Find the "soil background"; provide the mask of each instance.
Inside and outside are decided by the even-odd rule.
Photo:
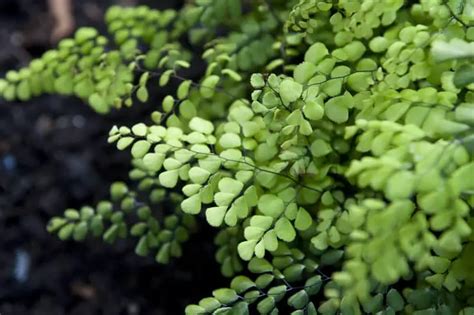
[[[98,115],[78,99],[46,95],[24,103],[10,103],[0,100],[0,315],[58,315],[63,314],[84,315],[105,314],[109,315],[170,314],[182,314],[185,306],[209,295],[213,289],[228,282],[220,276],[212,242],[213,231],[204,227],[185,245],[183,257],[166,266],[158,265],[153,258],[138,257],[133,253],[134,241],[120,241],[114,245],[108,245],[93,239],[80,243],[59,241],[56,237],[47,233],[45,227],[49,218],[62,213],[65,208],[75,208],[107,198],[109,184],[116,180],[126,180],[129,167],[129,153],[118,151],[106,142],[108,130],[115,124],[126,125],[145,120],[153,109],[151,105],[139,105],[104,116]],[[0,0],[0,77],[9,69],[17,69],[50,48],[49,37],[52,27],[45,0]],[[73,2],[77,26],[92,25],[104,31],[103,16],[105,9],[118,1],[107,0],[103,1],[82,0]],[[158,9],[180,7],[183,1],[161,0],[157,1],[135,1]],[[157,102],[162,95],[155,95]]]

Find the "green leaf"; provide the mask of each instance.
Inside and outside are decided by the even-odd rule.
[[[317,276],[313,276],[305,281],[305,290],[308,294],[309,295],[316,295],[320,290],[323,284],[322,279],[320,275],[315,275]]]
[[[81,241],[85,239],[87,235],[89,227],[88,228],[88,223],[83,221],[84,222],[81,222],[75,226],[73,234],[73,239],[76,241]]]
[[[250,222],[251,226],[259,227],[263,230],[268,230],[271,226],[273,223],[273,218],[268,216],[255,215],[251,218]]]
[[[143,158],[143,163],[146,168],[150,171],[156,172],[156,171],[160,170],[162,166],[165,159],[165,155],[161,153],[147,153]]]
[[[289,242],[293,241],[296,237],[296,233],[294,229],[292,224],[290,222],[286,217],[282,217],[276,222],[275,226],[275,230],[278,237],[279,238],[284,241]]]
[[[274,230],[269,230],[268,233],[267,231],[263,237],[263,240],[265,248],[268,251],[273,251],[277,250],[278,246],[278,243],[277,236]]]
[[[67,220],[63,218],[55,217],[49,221],[49,222],[47,226],[47,231],[51,233],[56,231],[67,223]]]
[[[224,148],[227,149],[231,148],[240,147],[241,145],[241,140],[239,136],[237,134],[233,133],[225,133],[225,134],[221,136],[219,140],[219,144]]]
[[[309,301],[309,297],[305,290],[301,290],[291,296],[288,300],[288,305],[296,309],[303,309],[307,305]]]
[[[379,53],[384,51],[388,48],[389,44],[389,42],[386,37],[381,36],[377,36],[377,37],[372,38],[369,44],[369,48],[374,52]]]
[[[213,291],[213,295],[220,303],[225,304],[229,304],[236,301],[239,297],[235,291],[235,290],[230,289],[226,288],[221,288],[223,289],[218,289]]]
[[[398,312],[403,310],[405,303],[403,298],[398,291],[392,288],[389,291],[387,294],[387,301],[388,305]]]
[[[73,223],[68,223],[61,228],[58,233],[58,237],[62,240],[67,240],[72,236],[75,226],[75,224]]]
[[[265,86],[265,82],[263,78],[263,75],[259,73],[253,73],[251,77],[250,82],[253,88],[259,89],[257,88],[262,88]]]
[[[326,155],[332,152],[332,149],[330,145],[325,141],[321,139],[316,139],[311,145],[310,149],[313,156],[317,157],[321,157]]]
[[[466,193],[474,191],[474,182],[472,176],[474,173],[474,162],[471,162],[462,166],[452,173],[449,183],[455,193],[460,194],[458,193],[466,192]]]
[[[276,218],[280,216],[283,213],[284,209],[284,202],[278,197],[274,195],[266,194],[261,196],[258,202],[258,208],[263,214]]]
[[[163,98],[162,105],[163,111],[167,112],[168,113],[172,111],[174,107],[175,103],[173,96],[169,95],[168,95]]]
[[[457,88],[462,88],[470,84],[474,83],[474,64],[466,64],[462,66],[455,72],[453,80],[453,81]]]
[[[258,274],[265,273],[273,271],[273,266],[266,259],[258,258],[254,257],[250,262],[249,261],[248,268],[250,272]]]
[[[313,221],[311,216],[304,208],[300,207],[298,210],[295,221],[295,228],[301,231],[305,231],[306,230],[311,226]]]
[[[308,119],[316,121],[322,119],[324,115],[324,107],[320,104],[313,100],[309,100],[311,101],[307,101],[303,107],[303,112],[304,114]]]
[[[215,203],[219,206],[229,206],[232,202],[234,200],[235,196],[234,194],[222,192],[219,192],[214,195],[214,199]]]
[[[130,137],[122,137],[124,138],[120,138],[117,143],[117,147],[119,150],[123,150],[127,148],[128,146],[134,142],[134,138]]]
[[[305,61],[310,62],[316,65],[325,57],[329,54],[329,52],[325,45],[322,43],[316,42],[318,43],[315,43],[311,46],[309,48],[306,52],[304,57]]]
[[[228,177],[224,177],[219,181],[218,186],[218,187],[220,191],[230,193],[234,195],[239,195],[242,190],[244,186],[244,184],[237,180]]]
[[[206,212],[206,218],[208,222],[211,226],[218,227],[222,225],[227,208],[226,206],[222,206],[220,207],[212,207],[207,209]]]
[[[260,301],[257,305],[257,309],[260,314],[269,314],[274,308],[275,310],[275,303],[276,305],[275,298],[272,296],[267,296],[267,297]]]
[[[176,186],[178,180],[179,172],[178,170],[169,170],[171,171],[166,171],[162,173],[160,173],[159,178],[160,184],[165,187],[168,188],[172,188]]]
[[[275,307],[276,303],[274,297],[270,296],[267,296],[267,297],[260,301],[257,305],[257,309],[260,314],[269,314]]]
[[[88,100],[88,101],[92,108],[99,113],[106,113],[110,110],[109,109],[105,100],[102,96],[97,93],[95,93],[91,95],[90,96]]]
[[[254,254],[254,250],[256,245],[256,241],[254,240],[250,240],[252,241],[246,241],[239,243],[238,247],[237,247],[239,255],[243,260],[248,261],[252,258]]]
[[[342,97],[336,97],[329,99],[325,104],[325,112],[328,118],[334,122],[338,123],[342,123],[347,121],[349,117],[348,104],[344,102]]]
[[[81,44],[88,40],[95,38],[98,34],[98,31],[95,29],[91,27],[80,27],[75,34],[75,39],[77,43],[77,44]]]
[[[188,315],[204,314],[206,313],[206,309],[198,305],[187,305],[185,309],[185,314]]]
[[[136,96],[137,95],[138,100],[142,102],[143,103],[147,102],[149,97],[148,91],[145,86],[142,86],[138,88],[137,92]]]
[[[93,217],[90,222],[90,228],[92,232],[92,234],[96,237],[97,237],[103,234],[104,228],[102,217],[101,215],[97,215]]]
[[[249,289],[255,287],[255,283],[247,277],[245,276],[239,275],[234,278],[231,283],[231,288],[235,290],[238,294],[242,294],[243,293]]]
[[[457,59],[470,58],[474,57],[474,42],[469,43],[463,40],[458,38],[453,38],[450,42],[436,41],[432,43],[432,47],[431,51],[435,61],[440,62],[453,59]]]
[[[80,215],[78,211],[74,209],[66,209],[64,213],[64,217],[70,220],[78,220],[80,219]]]
[[[192,84],[192,81],[190,80],[184,80],[179,86],[177,90],[177,95],[178,99],[182,100],[186,98],[188,96],[190,88]]]
[[[132,146],[131,153],[134,158],[141,158],[145,156],[145,154],[147,154],[151,146],[151,145],[148,141],[144,140],[139,140]]]
[[[160,77],[159,82],[159,86],[162,87],[167,85],[169,81],[172,74],[173,74],[173,70],[169,69],[171,70],[168,70],[164,71]]]
[[[135,253],[139,256],[147,256],[149,253],[149,249],[146,236],[142,236],[137,244],[135,248]]]
[[[237,82],[240,82],[242,79],[241,75],[234,71],[235,70],[229,69],[224,69],[220,72],[223,74],[227,75],[233,80]]]
[[[199,194],[196,194],[182,201],[181,206],[182,210],[186,213],[195,215],[196,214],[200,213],[201,209],[201,200]]]
[[[169,262],[170,260],[170,247],[171,247],[170,243],[165,243],[160,249],[155,257],[155,260],[159,263],[165,264]]]
[[[31,92],[30,87],[28,81],[24,80],[20,82],[17,87],[17,95],[19,100],[24,101],[29,100],[31,97]]]
[[[119,225],[115,224],[113,224],[107,229],[103,236],[104,241],[108,243],[113,243],[116,239],[118,235]]]
[[[147,126],[143,123],[138,123],[132,127],[132,132],[137,136],[142,137],[146,136],[148,130]]]
[[[87,98],[94,93],[94,86],[93,82],[89,79],[84,79],[80,81],[74,86],[74,93],[79,97],[83,98]]]
[[[192,130],[205,134],[210,134],[214,131],[214,127],[212,123],[199,117],[195,117],[189,122],[189,126]]]
[[[281,82],[280,87],[280,95],[282,99],[285,104],[288,104],[297,100],[301,95],[303,90],[303,86],[301,84],[290,79],[286,79]]]
[[[203,98],[207,98],[208,99],[213,97],[215,93],[216,86],[220,79],[217,75],[212,75],[210,76],[205,78],[202,83],[200,87],[200,92]]]
[[[189,171],[189,177],[193,183],[200,184],[204,184],[209,178],[211,174],[209,171],[200,167],[192,167]]]
[[[387,185],[385,190],[387,198],[391,200],[404,199],[409,198],[413,193],[415,186],[415,182],[416,178],[414,174],[409,171],[400,171],[391,176],[388,180]]]
[[[199,306],[200,306],[204,308],[206,312],[212,312],[218,308],[222,305],[217,299],[213,298],[205,298],[201,300],[200,299]]]
[[[315,64],[306,61],[302,63],[301,63],[295,68],[294,73],[294,77],[296,81],[297,82],[303,84],[307,83],[316,73],[317,72],[317,68]]]

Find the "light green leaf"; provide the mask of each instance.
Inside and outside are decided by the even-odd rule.
[[[263,78],[263,75],[259,73],[253,73],[251,77],[250,82],[253,88],[261,88],[265,86],[265,82]]]
[[[288,104],[297,100],[301,95],[303,90],[303,86],[299,83],[290,79],[286,79],[281,82],[280,87],[280,95],[282,99],[285,104]]]
[[[227,206],[231,204],[235,197],[235,195],[231,193],[219,192],[214,195],[214,199],[215,203],[219,206]]]
[[[140,158],[144,157],[147,152],[148,154],[149,148],[150,150],[151,145],[148,141],[144,140],[139,140],[132,146],[131,153],[134,158]]]
[[[321,139],[316,139],[311,145],[310,149],[313,156],[317,157],[321,157],[326,155],[333,151],[330,145],[325,141]]]
[[[303,112],[304,114],[308,119],[316,121],[322,119],[324,115],[324,107],[320,104],[314,100],[309,100],[311,101],[307,101],[303,107]]]
[[[192,82],[191,80],[184,80],[179,86],[177,90],[177,95],[178,99],[182,100],[186,98],[188,96],[189,92]]]
[[[212,207],[207,209],[206,212],[206,217],[207,221],[210,225],[214,227],[218,227],[222,225],[227,208],[227,206],[223,206],[219,207]]]
[[[201,210],[201,200],[199,194],[197,194],[183,200],[181,204],[181,207],[184,212],[190,214],[194,214],[192,215],[198,214]]]
[[[450,42],[438,41],[433,42],[431,51],[434,58],[438,62],[447,61],[445,60],[455,59],[470,58],[474,57],[474,42],[469,43],[463,40],[458,38],[453,38]]]
[[[219,142],[222,147],[226,149],[238,147],[242,146],[241,145],[241,140],[239,136],[237,134],[233,133],[226,133],[220,137]]]
[[[235,291],[231,289],[225,288],[221,288],[223,289],[218,289],[213,291],[213,295],[220,303],[224,304],[228,304],[233,302],[237,300],[239,297]]]
[[[163,164],[165,157],[165,155],[161,153],[148,153],[143,157],[143,161],[144,165],[148,170],[156,172],[156,171],[160,170]]]
[[[290,222],[286,217],[282,217],[276,222],[275,226],[275,230],[278,237],[279,238],[284,241],[289,242],[293,241],[296,236],[296,233],[293,227],[293,226]]]
[[[224,177],[219,181],[218,186],[220,191],[230,193],[234,195],[239,195],[242,190],[244,186],[240,181],[228,177]]]
[[[96,93],[94,93],[89,97],[88,101],[92,108],[99,113],[104,113],[108,112],[109,109],[105,100],[102,96]]]
[[[255,257],[249,262],[248,267],[248,268],[250,272],[260,274],[265,273],[273,271],[274,267],[273,266],[270,262],[265,259]]]
[[[307,230],[312,224],[313,221],[311,216],[304,208],[300,207],[298,210],[295,221],[295,226],[297,230],[303,231]]]
[[[200,87],[200,92],[203,98],[211,98],[214,96],[215,92],[216,86],[220,79],[219,76],[215,75],[211,75],[211,76],[205,78],[202,83]]]
[[[307,83],[314,75],[317,71],[316,65],[312,63],[306,61],[302,63],[301,63],[295,68],[294,73],[294,77],[296,81],[297,82],[303,84]]]
[[[268,233],[267,231],[263,237],[263,239],[264,245],[266,250],[270,251],[274,251],[277,250],[278,246],[278,243],[277,236],[274,230],[269,230]]]
[[[280,216],[283,213],[284,209],[284,202],[278,197],[274,195],[266,194],[261,196],[258,202],[258,208],[263,214],[276,218]]]
[[[238,247],[237,247],[239,255],[244,261],[248,261],[253,257],[255,248],[257,242],[254,240],[249,240],[251,241],[246,241],[239,243]]]
[[[189,126],[192,130],[205,134],[210,134],[214,131],[214,127],[212,123],[199,117],[195,117],[189,122]]]
[[[306,53],[304,57],[305,61],[310,62],[316,65],[325,57],[329,54],[329,52],[325,45],[322,43],[317,42],[310,46]]]
[[[177,170],[169,170],[171,171],[166,171],[162,173],[160,173],[159,178],[160,184],[165,187],[168,188],[172,188],[176,186],[178,179],[179,171]]]
[[[200,167],[192,167],[189,171],[189,176],[193,183],[202,184],[206,182],[211,174],[209,171]]]
[[[385,189],[386,195],[390,200],[393,200],[409,198],[412,194],[414,190],[416,177],[409,171],[400,171],[391,176],[388,180],[387,185]]]
[[[240,294],[255,286],[255,284],[252,280],[245,276],[239,275],[234,278],[231,283],[230,287],[235,290],[238,294]]]
[[[250,222],[251,226],[254,226],[259,227],[263,230],[268,230],[271,226],[273,222],[273,218],[268,216],[256,215],[255,215],[251,218]]]
[[[143,103],[147,102],[149,97],[148,91],[145,86],[140,86],[142,87],[139,87],[136,94],[139,101],[141,101]]]
[[[124,138],[120,138],[117,143],[117,147],[119,150],[123,150],[127,148],[129,145],[133,143],[134,139],[135,138],[129,137],[122,137]]]
[[[328,118],[333,121],[337,123],[342,123],[347,121],[349,117],[349,113],[347,105],[343,102],[340,101],[343,100],[339,97],[335,97],[330,99],[325,103],[325,112]]]

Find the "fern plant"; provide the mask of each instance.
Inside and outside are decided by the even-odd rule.
[[[105,17],[111,40],[91,28],[83,28],[25,68],[8,72],[0,84],[0,94],[7,100],[26,100],[46,92],[80,97],[100,114],[139,102],[148,103],[148,90],[175,83],[176,92],[154,105],[149,122],[111,128],[108,140],[120,150],[131,149],[130,184],[116,183],[111,186],[111,200],[100,202],[97,206],[66,210],[63,217],[52,218],[48,230],[63,239],[82,240],[90,235],[112,243],[118,238],[135,237],[137,255],[155,255],[160,264],[182,255],[182,244],[192,235],[197,224],[208,224],[216,228],[216,256],[223,276],[231,278],[229,287],[217,289],[208,297],[186,307],[185,314],[418,314],[474,314],[474,4],[472,0],[272,0],[195,0],[178,10],[157,11],[143,6],[132,8],[111,7]],[[200,78],[184,78],[182,70],[197,62],[207,64]]]

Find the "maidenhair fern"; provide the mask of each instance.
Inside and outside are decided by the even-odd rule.
[[[135,237],[137,255],[154,255],[160,264],[181,255],[181,245],[191,236],[197,224],[208,224],[216,228],[216,257],[223,275],[232,278],[228,288],[215,289],[211,296],[185,308],[187,314],[417,314],[474,314],[474,2],[470,0],[302,0],[220,1],[195,0],[178,10],[158,11],[145,7],[109,9],[106,19],[112,42],[92,28],[83,28],[22,70],[8,72],[0,84],[0,93],[6,100],[27,100],[44,92],[79,96],[100,114],[137,101],[148,103],[150,89],[175,83],[176,92],[163,98],[161,104],[153,104],[152,122],[111,128],[109,142],[131,153],[130,188],[121,182],[111,185],[111,201],[100,202],[97,206],[66,210],[63,217],[53,218],[47,229],[64,239],[82,240],[89,235],[111,242],[120,237]],[[207,64],[199,79],[183,77],[182,70],[197,62]],[[202,49],[201,62],[195,53]]]

